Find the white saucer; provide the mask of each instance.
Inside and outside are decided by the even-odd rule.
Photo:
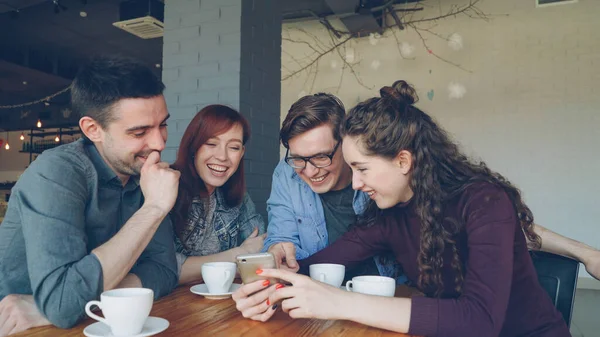
[[[139,334],[129,337],[141,337],[150,336],[159,333],[163,331],[169,327],[169,323],[166,319],[155,317],[149,316],[143,326],[142,330]],[[113,335],[111,332],[110,327],[105,324],[101,322],[96,322],[86,327],[83,332],[85,336],[92,337],[112,337]]]
[[[209,293],[207,285],[203,283],[190,287],[190,291],[195,294],[201,295],[208,299],[225,299],[231,297],[232,293],[241,287],[241,284],[233,283],[230,287],[229,291],[225,293]]]

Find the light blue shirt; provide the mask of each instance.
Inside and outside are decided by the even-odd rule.
[[[277,166],[273,174],[271,193],[267,203],[268,218],[267,235],[264,245],[264,252],[273,244],[280,242],[290,242],[294,244],[296,249],[296,256],[298,260],[304,259],[326,247],[329,243],[324,211],[320,198],[298,175],[283,159]],[[369,199],[368,195],[364,192],[356,191],[354,196],[353,205],[354,210],[357,215],[362,214],[366,209]],[[382,264],[379,258],[374,258],[381,275],[394,277],[398,277],[397,265],[393,263]]]

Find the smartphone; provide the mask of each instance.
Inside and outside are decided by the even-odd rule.
[[[266,252],[268,253],[243,254],[236,257],[237,266],[243,283],[246,284],[259,280],[263,280],[268,279],[273,285],[277,282],[275,279],[266,277],[256,274],[256,270],[261,269],[272,269],[277,268],[273,254]]]

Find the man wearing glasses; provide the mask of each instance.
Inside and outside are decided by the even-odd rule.
[[[332,243],[347,231],[358,215],[363,213],[368,203],[368,196],[361,192],[352,190],[352,171],[344,161],[340,145],[339,127],[345,114],[343,105],[335,96],[323,93],[303,97],[292,105],[282,125],[280,133],[281,142],[287,149],[285,159],[280,162],[274,171],[271,194],[267,202],[268,218],[268,235],[264,243],[264,249],[274,254],[279,268],[297,271],[299,267],[296,260],[307,258]],[[543,238],[541,250],[570,257],[583,262],[587,271],[594,277],[600,280],[600,251],[584,244],[561,236],[539,225],[535,225],[535,232]],[[282,285],[265,285],[263,279],[240,287],[232,297],[243,316],[253,320],[268,321],[280,305],[267,302],[268,297]],[[379,274],[396,278],[400,282],[405,279],[401,274],[401,268],[394,263],[393,257],[381,256],[365,261],[359,268],[346,271],[346,280],[355,275],[368,275]]]
[[[285,159],[278,164],[273,175],[271,195],[267,202],[268,220],[267,238],[263,248],[274,254],[279,267],[296,271],[298,267],[296,260],[304,259],[331,244],[346,232],[367,207],[369,198],[362,192],[352,190],[352,173],[350,168],[345,162],[340,148],[341,138],[338,131],[345,115],[343,104],[336,96],[320,93],[301,98],[292,105],[281,127],[280,136],[281,142],[287,149]],[[592,276],[600,280],[600,251],[577,241],[562,236],[536,224],[535,231],[542,239],[542,246],[540,250],[566,256],[581,261]],[[403,280],[400,267],[393,263],[394,259],[376,257],[365,262],[360,269],[346,272],[347,279],[354,275],[368,275],[379,274]]]
[[[281,142],[287,149],[285,159],[279,163],[274,172],[270,197],[267,202],[268,218],[268,233],[264,249],[274,253],[278,262],[287,259],[287,263],[279,267],[295,269],[296,264],[290,252],[295,249],[295,259],[304,259],[329,245],[342,236],[357,219],[357,214],[362,214],[368,202],[368,196],[360,191],[355,192],[352,188],[352,173],[350,167],[345,163],[340,146],[341,140],[338,129],[345,115],[343,104],[336,96],[320,93],[313,95],[305,96],[292,105],[282,125],[280,136]],[[346,276],[350,277],[354,274],[380,274],[388,276],[397,276],[394,264],[387,264],[382,260],[376,257],[377,267],[373,259],[368,259],[358,270],[348,271]]]

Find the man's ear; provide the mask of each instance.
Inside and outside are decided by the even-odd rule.
[[[79,124],[80,128],[85,136],[93,142],[98,142],[102,140],[102,129],[98,122],[92,118],[88,116],[84,116],[79,120]]]

